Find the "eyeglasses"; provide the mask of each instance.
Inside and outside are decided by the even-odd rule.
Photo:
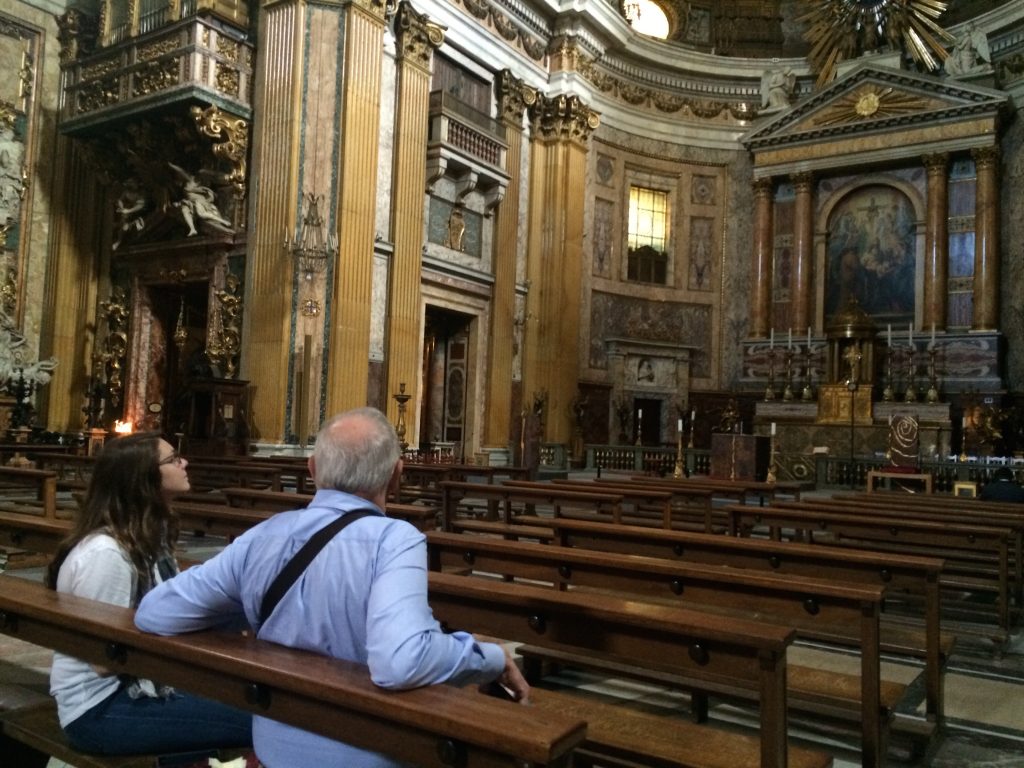
[[[170,465],[168,464],[180,465],[184,458],[176,451],[172,451],[170,455],[165,458],[158,461],[158,465]]]

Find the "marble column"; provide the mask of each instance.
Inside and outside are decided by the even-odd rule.
[[[490,363],[486,376],[487,405],[483,433],[483,446],[488,447],[504,447],[510,444],[513,424],[512,415],[513,340],[515,336],[516,264],[519,247],[519,203],[521,187],[521,166],[524,136],[523,131],[523,117],[526,107],[536,102],[537,92],[506,70],[499,74],[497,85],[499,107],[508,146],[505,169],[509,177],[508,188],[495,214],[494,231],[494,283],[488,356]]]
[[[353,0],[345,9],[344,70],[340,134],[342,138],[336,165],[338,180],[337,212],[339,249],[339,268],[335,269],[332,290],[331,322],[328,331],[330,359],[327,373],[326,410],[328,414],[363,405],[367,403],[373,287],[373,270],[380,127],[380,109],[382,82],[381,55],[385,26],[385,6],[368,0]]]
[[[922,327],[927,330],[933,327],[942,331],[946,328],[948,295],[948,154],[941,153],[925,156],[923,160],[927,173],[927,204],[925,242],[925,267],[924,271]]]
[[[768,336],[772,323],[772,282],[774,243],[773,220],[773,182],[771,178],[762,178],[754,181],[755,210],[754,231],[754,244],[752,264],[751,335],[757,338]]]
[[[983,331],[998,330],[999,324],[1000,260],[999,227],[999,198],[997,176],[999,152],[997,147],[985,147],[971,151],[976,167],[975,242],[973,301],[974,309],[972,330]]]
[[[582,259],[584,222],[586,163],[589,136],[599,123],[598,115],[573,94],[539,98],[530,110],[531,124],[530,206],[527,252],[527,274],[530,281],[524,349],[523,380],[523,399],[529,401],[542,392],[548,393],[544,441],[569,443],[571,437],[570,406],[578,387]]]
[[[402,383],[415,404],[419,399],[422,338],[421,262],[425,214],[423,200],[426,183],[426,166],[432,55],[445,39],[443,29],[415,10],[406,2],[399,6],[395,22],[397,49],[397,74],[391,212],[394,253],[391,267],[388,303],[386,392],[399,393]],[[419,440],[417,419],[411,419],[406,440],[415,446]],[[398,418],[397,400],[388,396],[388,416],[394,424]]]
[[[793,268],[791,292],[792,297],[791,310],[792,323],[790,327],[800,330],[815,325],[811,316],[811,300],[813,284],[812,274],[813,260],[813,175],[809,173],[800,173],[791,177],[795,187]]]

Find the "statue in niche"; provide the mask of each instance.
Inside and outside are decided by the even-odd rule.
[[[466,225],[462,207],[461,205],[455,205],[451,211],[448,222],[448,229],[445,246],[454,250],[462,251]]]
[[[655,383],[655,373],[652,362],[649,358],[644,357],[638,361],[637,370],[637,381],[641,383]]]
[[[214,192],[210,187],[199,184],[194,176],[190,174],[182,168],[172,163],[167,163],[182,180],[184,197],[172,204],[180,210],[182,217],[189,229],[188,236],[198,235],[197,224],[204,223],[219,231],[230,234],[234,231],[230,221],[223,217],[216,205]]]
[[[796,80],[794,73],[788,69],[773,68],[763,72],[761,84],[762,108],[766,111],[775,111],[788,108],[791,104],[794,92]]]
[[[944,64],[945,73],[953,77],[958,77],[985,72],[990,69],[991,55],[986,33],[982,30],[974,27],[973,23],[968,23],[963,35],[959,38],[950,52]]]

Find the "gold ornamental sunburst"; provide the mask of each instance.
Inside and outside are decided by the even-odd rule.
[[[936,70],[948,54],[943,46],[954,43],[953,37],[939,25],[937,21],[949,4],[944,0],[820,0],[812,10],[799,17],[798,21],[809,23],[804,35],[812,47],[808,57],[812,67],[818,74],[818,88],[832,80],[838,63],[866,52],[880,50],[887,46],[894,50],[904,50],[928,70]]]
[[[918,112],[927,107],[927,101],[919,96],[898,91],[893,88],[874,84],[869,84],[843,96],[825,110],[813,122],[818,126],[831,126],[839,124],[876,119],[882,119]]]

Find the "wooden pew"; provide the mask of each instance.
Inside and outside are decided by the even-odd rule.
[[[187,471],[194,492],[217,490],[227,487],[242,487],[266,490],[281,491],[283,486],[282,476],[290,473],[288,469],[272,465],[256,465],[239,462],[215,462],[202,458],[189,459]]]
[[[884,766],[888,727],[895,707],[904,694],[905,685],[880,682],[880,613],[885,590],[884,586],[846,585],[824,580],[769,574],[751,570],[673,562],[663,559],[496,540],[435,531],[427,534],[430,570],[492,575],[548,584],[559,591],[597,589],[733,617],[764,620],[798,631],[796,635],[860,650],[861,666],[859,678],[788,665],[788,701],[791,708],[861,724],[863,766]],[[577,655],[567,659],[539,648],[523,646],[518,651],[529,659],[551,659],[578,665],[586,661]],[[706,698],[698,707],[698,719],[706,720]],[[672,679],[658,673],[650,676],[661,684]]]
[[[499,466],[447,463],[423,463],[407,461],[403,463],[403,470],[399,490],[394,501],[404,503],[414,503],[424,501],[430,505],[439,506],[442,500],[441,483],[449,481],[458,482],[467,482],[474,477],[483,478],[486,483],[493,484],[500,479],[526,479],[528,471],[525,467],[511,466]]]
[[[1024,600],[1024,506],[1009,502],[991,502],[978,499],[933,494],[927,497],[900,493],[877,492],[834,493],[828,505],[853,509],[889,510],[896,506],[901,516],[907,515],[917,518],[972,524],[991,525],[1008,528],[1014,533],[1011,548],[1011,575],[1015,604],[1020,605]]]
[[[990,592],[996,596],[995,618],[1004,635],[1010,629],[1009,549],[1012,534],[1008,529],[911,519],[905,516],[872,516],[863,512],[846,514],[828,509],[827,502],[801,502],[798,509],[785,506],[756,507],[733,505],[726,508],[731,520],[730,529],[734,534],[745,535],[758,526],[767,527],[772,538],[778,540],[785,528],[809,542],[916,555],[942,557],[946,562],[939,585],[948,590],[969,590]]]
[[[920,602],[922,616],[920,630],[908,625],[903,616],[896,622],[883,614],[881,641],[882,651],[922,659],[925,685],[926,719],[940,726],[944,719],[943,675],[947,658],[952,649],[952,637],[941,633],[939,579],[944,563],[941,559],[851,550],[798,543],[734,538],[725,536],[613,524],[575,519],[521,516],[509,527],[546,528],[552,532],[549,540],[553,545],[662,558],[679,561],[758,570],[804,577],[831,579],[850,584],[884,585],[891,597],[911,598]],[[915,730],[917,724],[897,716],[897,724],[904,730]]]
[[[758,765],[767,768],[804,764],[804,760],[830,765],[830,756],[788,749],[786,706],[786,651],[794,636],[793,630],[748,620],[730,619],[683,609],[601,595],[586,595],[573,592],[561,593],[542,588],[433,572],[429,574],[429,598],[436,617],[449,629],[468,628],[507,640],[528,642],[572,654],[604,655],[611,661],[618,660],[629,667],[641,664],[684,675],[706,691],[718,688],[756,692],[760,710],[759,750],[735,765]],[[698,742],[676,745],[676,755],[691,754],[686,764],[699,760],[707,749]],[[604,734],[589,732],[587,745],[599,752]],[[650,764],[643,754],[617,756],[631,764]]]
[[[71,520],[51,519],[29,514],[0,512],[0,547],[6,547],[33,552],[47,554],[55,553],[60,542],[71,532]]]
[[[54,592],[33,582],[4,575],[0,599],[0,632],[127,674],[154,679],[267,717],[402,760],[428,766],[522,766],[525,760],[541,766],[568,766],[572,749],[583,741],[586,728],[579,718],[504,702],[482,695],[471,688],[461,689],[440,685],[403,692],[386,691],[373,685],[364,666],[233,634],[210,631],[174,637],[160,637],[135,630],[132,610]]]
[[[532,488],[526,488],[503,484],[497,485],[492,484],[446,481],[440,484],[442,492],[442,517],[444,530],[451,531],[460,507],[467,499],[487,503],[489,517],[501,517],[505,523],[509,523],[514,515],[527,511],[532,511],[536,505],[550,506],[555,516],[559,515],[563,508],[572,508],[609,515],[617,522],[621,519],[623,497],[619,494],[586,492],[560,489],[554,485]]]
[[[796,481],[781,481],[773,482],[720,478],[698,475],[680,479],[642,475],[635,475],[630,478],[635,481],[658,485],[704,488],[712,490],[717,496],[733,498],[739,503],[746,503],[748,497],[756,496],[761,504],[772,501],[779,495],[791,496],[798,501],[806,484]]]
[[[38,515],[50,520],[57,519],[57,477],[55,472],[35,469],[0,466],[0,511],[19,512]]]
[[[33,450],[28,455],[37,469],[54,472],[57,477],[58,490],[64,491],[83,490],[87,487],[95,462],[95,457],[71,453],[37,452]]]
[[[627,520],[634,523],[651,518],[658,520],[664,528],[671,528],[673,520],[672,493],[640,486],[617,485],[605,487],[586,482],[509,480],[501,485],[525,488],[549,488],[553,486],[559,489],[589,493],[614,493],[622,497],[622,508],[620,521]]]
[[[700,488],[676,484],[668,485],[612,476],[594,480],[571,480],[557,479],[550,481],[557,485],[585,490],[596,490],[605,492],[666,493],[670,495],[671,523],[665,528],[692,529],[690,523],[695,522],[707,533],[715,532],[715,524],[713,514],[713,502],[714,490],[707,488]],[[721,530],[726,526],[722,523]]]

